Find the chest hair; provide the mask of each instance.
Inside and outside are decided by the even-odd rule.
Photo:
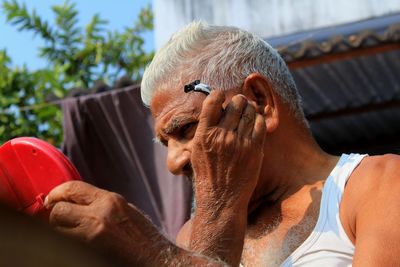
[[[314,201],[309,204],[306,210],[298,213],[302,215],[295,215],[296,213],[286,213],[284,218],[277,216],[272,220],[266,220],[266,223],[259,223],[248,230],[246,234],[242,256],[242,264],[245,266],[280,266],[287,257],[292,253],[304,242],[314,229],[319,215],[319,205],[320,201],[317,197]]]

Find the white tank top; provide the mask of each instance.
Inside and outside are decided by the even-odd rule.
[[[335,167],[330,174],[325,183],[323,188],[319,216],[315,227],[309,237],[282,263],[281,267],[298,266],[304,266],[311,267],[316,266],[334,267],[351,266],[355,248],[345,232],[342,226],[339,216],[339,209],[344,189],[347,181],[352,172],[366,155],[354,154],[343,154]]]

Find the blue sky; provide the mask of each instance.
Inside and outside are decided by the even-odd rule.
[[[131,26],[136,19],[141,7],[151,4],[151,0],[121,0],[117,1],[109,0],[69,0],[75,4],[79,12],[79,22],[82,26],[87,24],[95,13],[99,13],[101,18],[108,20],[107,30],[121,30],[126,26]],[[38,52],[38,48],[42,43],[39,37],[34,37],[32,33],[26,31],[18,32],[16,27],[6,24],[6,18],[3,12],[0,12],[0,49],[6,48],[13,61],[13,66],[18,65],[27,64],[29,69],[37,69],[45,66],[46,62],[37,57]],[[54,21],[51,6],[64,4],[64,0],[18,0],[19,4],[25,2],[29,10],[35,9],[37,13],[45,19],[50,22]],[[149,33],[144,36],[146,41],[145,47],[148,51],[154,49],[154,40],[153,33]],[[2,4],[5,0],[1,0]]]

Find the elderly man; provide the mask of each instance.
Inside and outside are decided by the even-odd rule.
[[[175,174],[185,174],[192,179],[195,195],[196,208],[192,217],[179,232],[176,245],[166,240],[138,210],[119,195],[101,190],[81,182],[71,182],[57,187],[48,195],[47,206],[52,209],[50,219],[55,228],[67,234],[79,237],[116,253],[133,265],[154,266],[197,265],[292,266],[400,266],[400,206],[398,200],[400,192],[400,158],[394,155],[372,156],[353,154],[336,157],[322,151],[311,135],[301,107],[301,101],[292,77],[280,56],[260,38],[238,28],[211,26],[201,23],[192,23],[172,37],[168,43],[159,51],[145,73],[142,82],[142,100],[150,106],[154,118],[157,137],[161,143],[168,147],[168,169]],[[183,87],[197,79],[213,88],[210,95],[194,91],[185,93]]]

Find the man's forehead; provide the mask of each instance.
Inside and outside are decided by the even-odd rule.
[[[164,90],[160,90],[155,93],[152,99],[150,108],[154,119],[155,118],[161,117],[168,112],[173,109],[181,109],[182,111],[190,109],[193,110],[198,106],[200,106],[205,97],[204,95],[197,93],[184,93],[183,88],[179,90],[175,88]]]

